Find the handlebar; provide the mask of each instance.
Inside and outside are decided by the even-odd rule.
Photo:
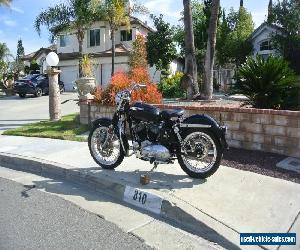
[[[129,87],[130,91],[137,89],[145,89],[147,87],[146,84],[133,83],[130,87],[130,89]]]

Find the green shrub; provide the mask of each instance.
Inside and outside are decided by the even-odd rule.
[[[168,98],[179,98],[184,96],[184,92],[181,88],[180,85],[180,81],[183,75],[183,73],[181,72],[177,72],[176,74],[170,77],[163,78],[159,84],[158,83],[158,88],[161,93],[162,93],[163,97]]]
[[[243,94],[249,98],[249,104],[256,108],[280,109],[300,110],[300,84],[296,82],[296,77],[293,71],[289,68],[288,63],[281,58],[271,56],[264,60],[260,55],[255,58],[249,57],[239,70],[237,84],[234,88],[234,92],[237,93]]]

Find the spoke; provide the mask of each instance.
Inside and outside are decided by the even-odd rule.
[[[108,133],[108,129],[105,127],[106,128],[101,127],[96,130],[93,135],[92,139],[93,145],[92,149],[94,154],[98,160],[104,164],[109,165],[114,164],[117,160],[119,156],[120,152],[120,144],[118,138],[117,139],[115,135],[110,136],[106,133]],[[110,140],[106,142],[106,147],[104,148],[102,147],[103,143],[105,143],[106,140]],[[107,138],[108,135],[111,138]],[[117,141],[117,146],[116,144]]]
[[[186,137],[184,144],[186,147],[190,147],[190,150],[187,150],[187,155],[183,156],[184,162],[185,161],[188,168],[195,172],[200,172],[207,171],[212,167],[215,162],[216,158],[216,147],[213,140],[210,137],[210,136],[204,133],[200,132],[194,132]],[[195,157],[195,149],[200,150],[199,155],[197,151],[198,158]]]

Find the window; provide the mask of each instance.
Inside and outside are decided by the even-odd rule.
[[[260,46],[260,51],[269,50],[273,50],[272,46],[270,41],[265,41],[261,43]]]
[[[60,35],[60,47],[66,47],[68,44],[68,36],[66,35]]]
[[[121,41],[132,41],[132,29],[128,30],[121,30]]]
[[[96,46],[100,46],[100,29],[92,29],[94,30],[90,30],[89,33],[89,46],[92,47]]]
[[[46,76],[42,75],[38,76],[36,79],[37,81],[41,81],[46,79]]]

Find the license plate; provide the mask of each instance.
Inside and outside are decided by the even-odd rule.
[[[126,202],[136,206],[157,214],[160,214],[161,210],[162,202],[163,199],[160,196],[153,194],[147,192],[139,189],[128,186],[126,186],[126,187],[123,200]]]

